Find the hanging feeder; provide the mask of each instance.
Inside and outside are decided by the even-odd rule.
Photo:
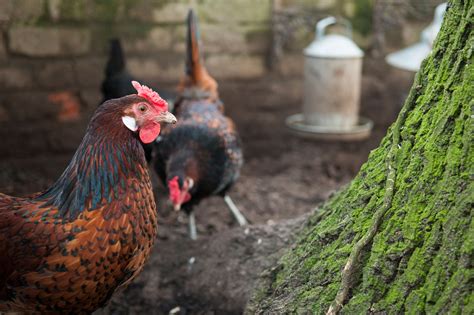
[[[304,100],[302,113],[290,116],[286,120],[287,126],[295,133],[301,136],[310,138],[334,140],[356,140],[366,138],[370,133],[373,123],[367,118],[359,117],[359,106],[363,51],[351,40],[352,32],[351,26],[348,21],[331,17],[327,17],[317,23],[315,40],[304,50],[305,61],[304,72]],[[334,24],[341,24],[345,26],[346,36],[337,34],[326,35],[325,31],[327,27]]]
[[[419,70],[422,62],[429,54],[431,52],[433,43],[440,29],[445,11],[446,11],[447,3],[442,3],[436,7],[433,22],[426,28],[422,31],[419,42],[411,46],[387,55],[385,59],[387,63],[394,67],[409,71],[415,72]]]

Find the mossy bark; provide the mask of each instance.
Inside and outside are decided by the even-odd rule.
[[[351,184],[332,198],[309,219],[297,242],[274,268],[265,273],[247,308],[248,314],[303,313],[337,313],[350,314],[373,313],[403,313],[416,314],[429,313],[474,314],[474,225],[473,221],[474,189],[473,114],[474,100],[474,72],[472,52],[474,48],[472,0],[452,0],[449,4],[441,30],[430,56],[423,64],[398,119],[390,129],[378,148],[371,152],[367,161]]]

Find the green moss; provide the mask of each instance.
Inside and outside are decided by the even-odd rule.
[[[64,22],[88,22],[92,21],[100,23],[112,23],[125,20],[127,19],[127,13],[134,8],[143,6],[152,5],[157,8],[166,4],[168,0],[153,1],[151,2],[143,0],[138,1],[136,0],[89,0],[87,1],[61,1],[60,8],[60,19]]]
[[[85,18],[86,10],[86,3],[83,1],[61,1],[60,8],[60,13],[61,19],[68,20],[75,20],[75,21],[84,19]]]
[[[350,18],[354,28],[356,31],[364,36],[368,36],[372,30],[372,26],[373,0],[355,0],[355,11],[354,16]]]
[[[341,312],[349,314],[377,312],[419,314],[424,313],[466,313],[473,308],[472,284],[474,277],[472,262],[474,255],[474,224],[472,218],[474,202],[474,184],[471,179],[474,172],[474,155],[472,143],[474,128],[472,123],[474,67],[472,63],[472,50],[474,46],[472,1],[453,1],[430,58],[425,61],[396,124],[401,125],[399,145],[394,156],[395,180],[393,199],[373,240],[364,250],[357,263],[358,267],[350,293]],[[387,154],[392,146],[393,133],[398,130],[392,126],[378,148],[372,152],[357,176],[349,186],[328,201],[321,209],[322,218],[310,218],[296,245],[280,261],[272,281],[266,284],[266,296],[252,299],[251,310],[258,312],[300,312],[325,313],[340,288],[341,272],[353,247],[373,224],[375,212],[381,207],[386,194],[385,185],[387,174]]]
[[[105,22],[113,22],[118,20],[123,17],[125,9],[129,9],[133,2],[114,0],[116,1],[104,0],[93,0],[94,11],[93,13],[94,19],[96,19]],[[128,3],[128,8],[126,7]]]

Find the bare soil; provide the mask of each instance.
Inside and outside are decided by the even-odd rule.
[[[244,146],[245,162],[240,179],[230,194],[234,201],[252,224],[246,228],[239,227],[221,198],[213,197],[201,203],[195,210],[199,237],[197,241],[189,241],[186,216],[172,211],[167,203],[163,188],[155,177],[156,195],[159,206],[159,234],[152,257],[138,279],[114,298],[107,311],[116,314],[167,314],[172,310],[177,314],[241,314],[259,275],[273,264],[292,243],[306,216],[333,193],[351,181],[371,150],[377,146],[389,126],[395,119],[409,88],[413,75],[392,70],[381,61],[368,61],[365,66],[362,87],[361,114],[372,119],[375,124],[371,137],[364,141],[348,142],[309,141],[294,136],[285,127],[283,119],[301,109],[302,82],[300,78],[286,79],[271,77],[249,81],[220,82],[221,97],[225,104],[228,115],[233,118],[238,126]],[[0,192],[19,195],[42,190],[57,178],[73,155],[55,155],[33,158],[0,161]]]

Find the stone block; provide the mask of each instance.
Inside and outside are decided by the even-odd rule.
[[[31,124],[40,121],[55,121],[60,108],[56,105],[49,101],[47,93],[43,92],[23,91],[25,92],[5,93],[0,94],[0,102],[9,114],[10,119],[17,123],[26,123]]]
[[[170,27],[156,27],[151,29],[146,36],[142,38],[138,37],[132,38],[127,38],[126,40],[122,40],[122,44],[124,48],[125,52],[131,52],[146,53],[156,51],[166,51],[170,50],[173,42],[174,28]]]
[[[126,19],[128,7],[126,6],[133,5],[135,1],[120,1],[116,0],[112,1],[107,1],[87,0],[85,7],[85,18],[100,22],[116,22],[123,21]]]
[[[337,4],[337,0],[275,0],[275,8],[278,10],[287,9],[293,7],[303,8],[308,8],[320,10],[328,10],[336,7],[338,3]]]
[[[97,90],[101,85],[105,75],[104,75],[106,64],[106,59],[98,57],[90,57],[84,58],[76,59],[74,63],[74,69],[76,76],[78,82],[77,83],[79,87],[95,87]]]
[[[81,120],[82,114],[82,101],[76,91],[66,89],[49,93],[45,92],[28,91],[24,92],[4,93],[0,96],[0,104],[8,114],[10,121],[22,124],[31,124],[47,122],[60,122]]]
[[[134,1],[130,1],[110,0],[106,1],[88,0],[75,1],[67,0],[62,0],[58,5],[53,7],[53,11],[57,16],[56,18],[63,21],[68,21],[81,22],[86,21],[109,22],[116,22],[124,20],[126,16],[128,2],[133,6],[135,6]],[[50,16],[52,16],[51,12],[51,8],[49,8]],[[141,13],[146,14],[145,10]]]
[[[48,1],[48,9],[50,17],[54,20],[71,21],[81,21],[86,19],[87,13],[87,6],[89,0],[76,1],[60,0]],[[94,9],[93,8],[93,4],[89,3],[89,6],[92,6],[90,9]]]
[[[0,89],[6,91],[14,89],[22,89],[31,87],[33,84],[33,77],[31,71],[25,68],[11,65],[0,69]]]
[[[201,34],[202,42],[204,49],[205,53],[220,53],[224,52],[231,53],[237,53],[239,52],[246,53],[247,51],[245,36],[243,29],[240,29],[235,26],[227,25],[205,24],[201,26]]]
[[[244,26],[232,24],[203,24],[200,26],[202,45],[204,54],[213,53],[239,53],[243,54],[262,53],[268,51],[270,43],[270,30],[263,27],[248,26]],[[186,28],[182,26],[176,28],[173,45],[173,51],[180,52],[184,52],[186,48]]]
[[[35,74],[37,81],[37,85],[43,88],[49,89],[52,88],[70,88],[74,87],[76,83],[74,77],[73,66],[72,62],[66,61],[48,61],[40,66],[36,69]]]
[[[20,54],[34,57],[55,56],[60,56],[81,55],[89,51],[90,47],[90,32],[85,29],[61,28],[50,28],[21,26],[10,28],[9,35],[9,48],[12,53]]]
[[[77,148],[84,135],[87,122],[83,120],[78,121],[58,122],[45,121],[36,123],[27,123],[19,124],[15,122],[8,122],[0,125],[0,135],[3,139],[3,148],[0,152],[0,158],[15,158],[19,157],[24,158],[34,156],[39,156],[45,154],[50,154],[73,153]],[[11,134],[11,130],[15,130],[15,137],[7,136]]]
[[[162,6],[158,8],[154,8],[152,11],[152,21],[156,23],[184,23],[187,16],[188,12],[192,5],[192,1],[175,1],[167,3]]]
[[[337,6],[337,0],[317,0],[319,1],[306,0],[307,6],[311,6],[317,9],[322,10],[328,10]]]
[[[264,75],[266,71],[263,59],[259,56],[237,55],[224,55],[211,55],[206,60],[206,66],[210,74],[217,79],[225,79],[229,78],[236,79],[246,79],[258,77]]]
[[[48,0],[47,7],[49,16],[51,19],[52,20],[56,22],[57,21],[60,19],[61,7],[61,0]]]
[[[45,149],[46,152],[58,154],[62,153],[71,152],[75,152],[79,145],[85,134],[88,121],[82,120],[60,122],[54,125],[56,126],[53,130],[49,129],[44,129],[44,136],[47,140],[47,146]]]
[[[233,23],[241,23],[246,22],[261,23],[269,21],[271,16],[271,0],[241,0],[225,1],[203,0],[199,2],[197,9],[199,18],[204,22],[217,23],[224,23],[228,24]]]
[[[5,107],[3,107],[0,103],[0,122],[5,122],[9,120],[10,118],[10,116]]]
[[[46,151],[48,145],[47,140],[44,136],[44,130],[39,130],[33,126],[35,124],[19,124],[15,121],[9,120],[0,124],[0,136],[2,139],[2,150],[0,150],[0,157],[2,160],[6,158],[19,157],[24,158],[43,153]],[[16,135],[11,136],[12,131],[13,129]]]
[[[101,93],[97,87],[95,88],[85,89],[81,89],[80,93],[80,97],[83,102],[84,107],[83,112],[84,119],[89,120],[92,115],[97,108],[101,103],[103,99],[103,97]]]
[[[301,54],[287,54],[277,61],[276,69],[277,73],[283,76],[288,77],[298,77],[303,78],[304,62],[304,56]]]
[[[0,61],[7,59],[7,55],[6,44],[3,34],[0,33]]]
[[[248,53],[265,53],[270,50],[271,42],[271,36],[272,36],[271,32],[270,27],[265,25],[264,27],[246,27],[245,32],[246,45]]]
[[[154,6],[152,2],[151,1],[143,0],[136,0],[138,1],[133,1],[133,4],[128,8],[127,13],[128,16],[131,20],[143,22],[152,22],[153,20],[153,16]]]
[[[181,77],[184,72],[184,56],[183,59],[171,61],[167,61],[166,59],[158,58],[128,58],[128,69],[134,76],[148,80],[155,81],[163,81],[167,82],[172,81],[178,81]]]
[[[3,28],[4,25],[8,25],[6,24],[10,21],[13,9],[13,0],[0,0],[0,25]]]
[[[34,23],[44,14],[44,10],[45,6],[44,0],[15,0],[13,3],[13,7],[11,21],[17,23],[26,24],[30,24]]]

